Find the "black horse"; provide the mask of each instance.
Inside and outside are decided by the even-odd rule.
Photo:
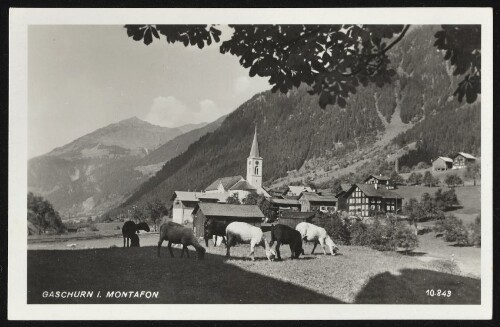
[[[223,239],[223,243],[226,244],[226,228],[228,224],[224,222],[214,221],[216,220],[210,219],[205,222],[205,227],[204,236],[206,247],[208,247],[208,240],[214,236],[216,236],[214,246],[216,246],[217,242],[217,236],[221,236]]]
[[[150,229],[148,223],[142,222],[138,224],[137,224],[132,221],[128,221],[126,222],[125,222],[122,228],[122,232],[124,245],[123,247],[129,247],[129,240],[131,240],[134,234],[135,235],[139,230],[143,230],[149,233]]]

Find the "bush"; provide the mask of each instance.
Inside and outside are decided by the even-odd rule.
[[[349,245],[351,238],[350,233],[348,227],[349,224],[347,220],[342,218],[339,213],[329,213],[327,214],[319,213],[315,218],[315,223],[319,226],[325,228],[326,232],[334,241],[340,245]]]
[[[411,250],[418,246],[418,239],[414,232],[407,224],[391,219],[387,219],[384,225],[379,219],[375,219],[372,224],[367,224],[360,221],[354,223],[350,226],[351,244],[362,246],[368,246],[376,250],[383,251],[393,251],[399,248],[403,248],[407,251]]]
[[[469,225],[470,234],[469,241],[470,244],[476,246],[481,246],[481,217],[482,216],[478,215],[475,220],[474,222]]]
[[[422,169],[426,169],[430,167],[430,165],[425,162],[421,162],[423,161],[419,162],[416,166],[416,169],[420,170]]]
[[[455,242],[462,245],[469,245],[468,236],[468,232],[464,225],[462,221],[453,215],[451,215],[442,220],[437,221],[434,228],[435,232],[439,233],[443,233],[445,241],[450,242]]]

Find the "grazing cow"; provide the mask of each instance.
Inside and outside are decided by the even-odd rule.
[[[204,257],[206,251],[205,248],[200,245],[191,229],[174,222],[167,222],[162,224],[160,228],[160,239],[159,237],[157,256],[160,257],[160,251],[163,241],[168,241],[168,247],[171,257],[175,257],[174,256],[171,246],[173,244],[182,244],[183,246],[181,254],[182,259],[185,250],[188,258],[189,256],[189,252],[186,246],[192,245],[196,250],[198,259],[202,260]]]
[[[137,234],[132,234],[130,238],[131,240],[130,247],[140,247],[140,245],[139,238]]]
[[[300,255],[305,253],[302,247],[302,238],[300,232],[286,225],[280,224],[276,224],[271,230],[271,240],[270,245],[271,247],[276,240],[276,246],[275,250],[277,255],[278,260],[281,260],[280,251],[280,244],[289,244],[291,252],[291,259],[293,260],[294,258],[298,259]]]
[[[226,257],[230,257],[230,247],[235,245],[239,243],[244,244],[250,244],[251,250],[248,256],[253,260],[255,260],[254,256],[254,252],[255,246],[264,246],[267,259],[273,262],[275,254],[276,255],[272,249],[270,249],[269,242],[265,237],[261,229],[244,222],[232,222],[227,226],[226,231],[226,236],[227,240],[226,247]]]
[[[296,230],[299,231],[303,240],[311,242],[314,242],[314,246],[312,250],[311,254],[314,254],[314,251],[318,243],[320,244],[326,256],[325,243],[329,248],[331,255],[336,255],[338,248],[336,245],[328,235],[325,229],[321,227],[305,222],[301,222],[296,226]]]
[[[205,222],[205,227],[204,238],[206,246],[207,248],[208,246],[208,240],[214,236],[215,236],[215,240],[214,245],[215,247],[217,243],[217,237],[220,236],[222,237],[224,244],[227,244],[225,236],[226,236],[226,228],[228,224],[224,222],[219,222],[212,219],[210,219]]]
[[[122,232],[124,244],[123,248],[124,247],[129,247],[129,239],[140,230],[145,230],[143,231],[149,232],[150,230],[149,226],[147,223],[143,222],[136,224],[136,223],[132,221],[129,221],[125,222],[122,228]]]

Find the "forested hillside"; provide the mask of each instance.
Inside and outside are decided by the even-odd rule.
[[[258,126],[258,135],[263,165],[263,180],[269,182],[303,166],[305,162],[314,158],[323,157],[337,160],[347,153],[363,148],[369,148],[384,132],[385,119],[388,123],[398,106],[403,123],[412,123],[414,127],[393,140],[394,145],[402,147],[409,143],[418,141],[420,153],[409,154],[408,161],[413,154],[421,159],[423,152],[426,160],[437,154],[447,155],[452,151],[466,151],[477,155],[480,151],[480,100],[472,106],[461,105],[452,95],[456,85],[456,80],[447,67],[442,54],[433,46],[436,27],[413,28],[413,30],[392,50],[391,62],[397,73],[392,84],[380,88],[374,85],[358,88],[357,93],[350,97],[345,109],[330,105],[324,111],[318,107],[318,98],[308,94],[305,86],[285,94],[264,92],[253,97],[228,116],[221,127],[192,144],[186,152],[171,160],[153,177],[145,183],[122,205],[122,209],[130,204],[154,198],[168,199],[174,190],[201,190],[218,177],[245,174],[245,164],[250,148],[254,127]]]

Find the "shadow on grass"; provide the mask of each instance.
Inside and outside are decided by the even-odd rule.
[[[119,248],[76,250],[44,250],[28,251],[28,292],[27,299],[29,304],[50,303],[155,303],[200,304],[220,304],[231,303],[235,304],[314,303],[343,303],[337,299],[323,295],[300,286],[250,272],[226,263],[225,256],[207,253],[204,260],[197,260],[195,254],[191,252],[190,258],[180,258],[181,249],[173,249],[175,257],[171,258],[166,247],[161,248],[162,258],[157,257],[157,248],[152,246],[139,248]],[[157,299],[134,298],[106,298],[107,291],[158,291],[159,295]],[[91,298],[45,298],[41,295],[45,291],[93,291],[95,295]],[[100,299],[96,295],[98,291],[102,292]],[[259,265],[275,263],[258,262]]]
[[[389,272],[379,274],[371,278],[363,289],[356,296],[355,303],[362,304],[480,304],[480,293],[481,281],[477,279],[440,272],[430,270],[414,269],[403,269],[396,275]],[[444,291],[451,291],[451,297],[439,296],[428,296],[426,290],[434,290],[435,295],[439,290]]]

